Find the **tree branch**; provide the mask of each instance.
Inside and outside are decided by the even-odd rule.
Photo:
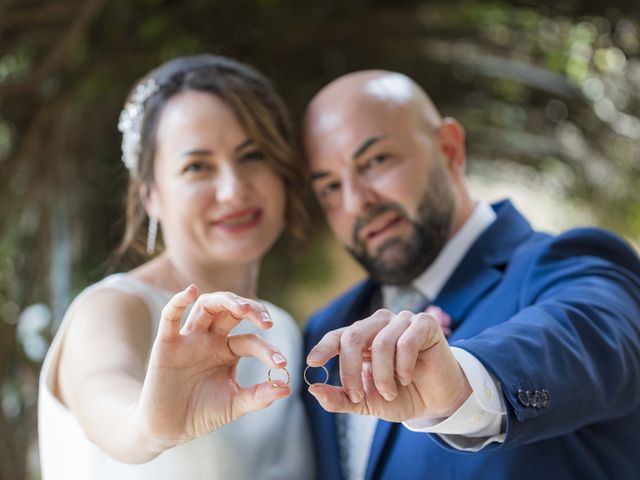
[[[0,30],[9,28],[24,27],[34,27],[35,23],[45,22],[49,23],[53,20],[67,17],[69,13],[76,10],[78,1],[68,1],[51,4],[46,3],[37,7],[27,8],[19,11],[3,13],[0,19]]]
[[[69,55],[69,51],[73,49],[79,42],[85,33],[91,22],[104,4],[106,0],[87,0],[83,8],[76,17],[70,27],[62,36],[58,42],[52,47],[39,67],[31,76],[23,80],[4,85],[0,85],[0,95],[7,95],[26,92],[30,91],[43,81],[43,80],[60,66]]]

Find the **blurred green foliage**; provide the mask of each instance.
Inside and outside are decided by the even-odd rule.
[[[121,164],[116,120],[131,83],[158,64],[176,55],[206,51],[225,54],[250,63],[272,78],[298,120],[307,100],[319,87],[342,73],[362,68],[385,68],[405,72],[422,84],[445,114],[457,117],[467,130],[471,171],[490,175],[502,170],[517,180],[549,185],[567,198],[588,201],[600,222],[637,242],[640,238],[640,118],[640,14],[636,1],[592,1],[522,2],[360,0],[352,1],[237,0],[231,3],[211,0],[4,0],[0,5],[0,387],[0,479],[17,479],[37,475],[34,458],[36,382],[43,342],[51,336],[50,319],[54,328],[72,296],[111,267],[106,263],[123,230],[121,201],[127,178]],[[327,232],[316,226],[317,236],[305,252],[291,256],[292,246],[283,240],[266,261],[262,295],[295,310],[294,285],[304,283],[314,287],[333,281],[323,240]]]

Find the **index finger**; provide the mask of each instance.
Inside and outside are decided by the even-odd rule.
[[[340,341],[342,334],[346,329],[348,327],[345,327],[328,332],[323,338],[312,348],[307,357],[307,364],[313,367],[319,367],[323,365],[339,353]]]
[[[395,316],[392,312],[381,309],[365,319],[353,323],[352,325],[331,331],[325,334],[322,338],[310,351],[307,357],[307,364],[313,367],[318,367],[323,365],[335,356],[341,353],[341,342],[343,334],[347,329],[351,332],[360,332],[367,339],[365,347],[360,354],[365,357],[370,357],[371,354],[370,349],[371,341],[375,336],[388,322],[390,317]]]
[[[181,332],[188,333],[195,330],[204,331],[211,329],[225,336],[242,320],[246,318],[262,329],[270,328],[273,324],[270,314],[264,305],[260,302],[239,296],[230,292],[215,292],[201,295],[189,315]]]
[[[340,376],[342,385],[353,403],[358,403],[365,395],[362,379],[363,357],[371,355],[371,347],[374,340],[389,323],[394,314],[387,310],[378,310],[368,318],[354,323],[343,333],[340,343]]]
[[[191,284],[184,290],[174,295],[166,306],[163,308],[159,324],[157,338],[164,340],[169,340],[178,335],[182,316],[188,305],[195,300],[198,290],[196,286]]]

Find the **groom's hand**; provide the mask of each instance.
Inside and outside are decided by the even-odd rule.
[[[334,356],[339,355],[341,387],[317,384],[311,386],[308,391],[314,395],[324,409],[328,411],[371,415],[385,420],[398,422],[416,418],[441,418],[450,416],[462,405],[472,392],[469,382],[453,356],[439,322],[433,315],[424,312],[416,314],[406,311],[396,314],[387,310],[379,310],[368,318],[355,322],[351,326],[327,333],[307,356],[307,363],[313,367],[322,366]]]

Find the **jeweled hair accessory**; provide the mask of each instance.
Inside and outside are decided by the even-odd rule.
[[[130,172],[135,172],[137,169],[141,149],[140,146],[142,123],[144,116],[144,104],[152,95],[158,91],[160,87],[158,82],[152,78],[136,86],[129,100],[125,105],[120,115],[118,123],[118,130],[123,134],[122,143],[122,161]]]

